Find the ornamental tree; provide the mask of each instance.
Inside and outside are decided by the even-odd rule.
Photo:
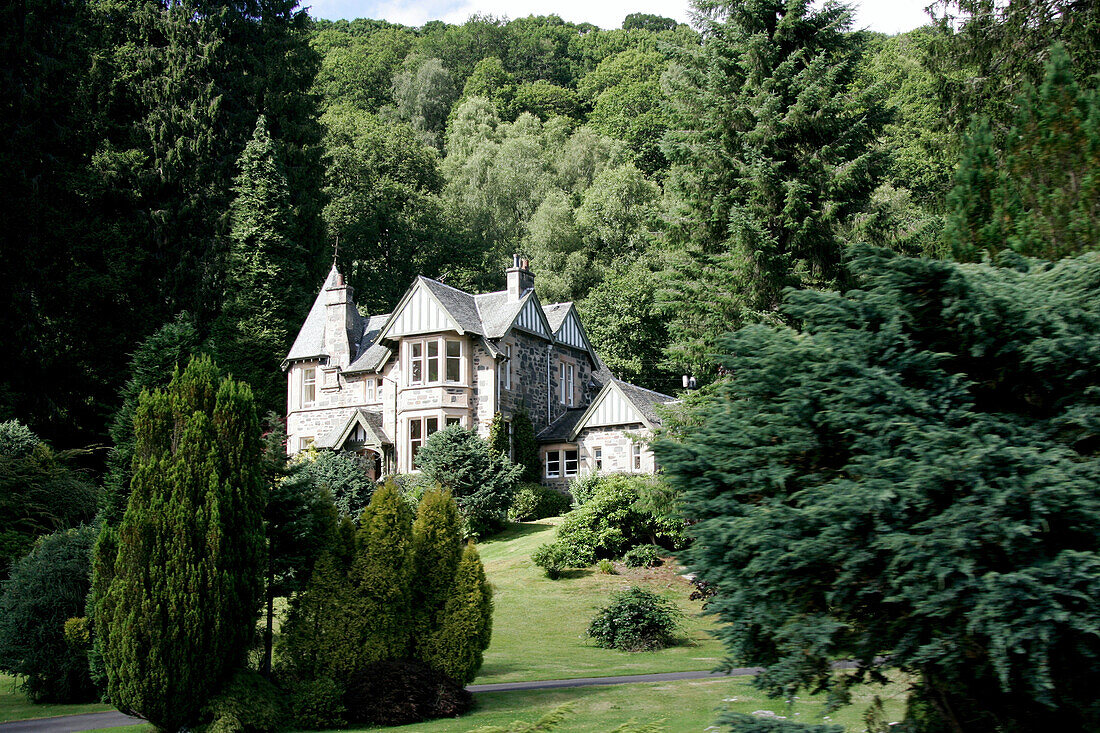
[[[679,492],[695,543],[681,556],[691,572],[718,590],[707,608],[723,622],[719,635],[737,664],[765,666],[755,684],[777,696],[819,686],[844,699],[846,686],[897,668],[914,678],[907,723],[916,731],[1094,730],[1100,726],[1100,709],[1091,682],[1100,672],[1100,439],[1100,349],[1100,261],[1089,255],[1050,264],[1007,254],[994,266],[902,258],[880,250],[860,249],[851,265],[857,286],[843,293],[791,292],[782,314],[800,329],[753,325],[725,338],[716,360],[728,375],[694,396],[654,449],[668,479]],[[844,656],[860,661],[860,670],[838,678],[829,663]]]
[[[135,456],[130,498],[118,530],[103,538],[97,557],[97,583],[110,579],[93,612],[107,679],[107,696],[118,708],[141,716],[160,729],[173,730],[194,724],[202,707],[242,665],[255,629],[261,593],[260,571],[264,550],[262,515],[264,496],[259,428],[251,390],[241,383],[218,378],[217,368],[208,357],[197,357],[182,372],[177,372],[166,390],[142,393],[135,415]],[[108,547],[117,542],[115,556],[105,558],[102,548]]]

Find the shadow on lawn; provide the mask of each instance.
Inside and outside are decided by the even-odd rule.
[[[483,546],[501,542],[505,542],[526,536],[556,529],[553,525],[536,523],[510,523],[507,524],[506,528],[499,533],[490,537],[479,543],[479,545]]]

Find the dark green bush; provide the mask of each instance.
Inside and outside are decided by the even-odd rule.
[[[321,489],[327,489],[331,495],[338,511],[357,521],[364,508],[368,505],[376,487],[367,472],[374,461],[348,452],[337,452],[322,450],[301,452],[299,460],[316,486]]]
[[[601,559],[597,564],[597,571],[602,574],[612,575],[617,574],[612,561],[607,559]]]
[[[573,567],[569,562],[571,554],[569,549],[558,542],[541,545],[532,555],[532,560],[535,565],[544,569],[546,576],[553,580],[558,579],[562,571],[569,567]],[[590,562],[579,567],[586,567]]]
[[[662,544],[672,548],[683,544],[683,536],[677,521],[652,514],[639,506],[639,500],[650,484],[660,480],[652,477],[611,474],[601,477],[590,499],[565,516],[557,532],[557,540],[566,550],[563,560],[568,567],[587,567],[597,559],[617,557],[630,548],[639,544]]]
[[[660,566],[663,562],[661,557],[666,551],[656,545],[648,544],[646,545],[640,545],[630,549],[623,556],[623,563],[629,567],[640,568],[648,568]]]
[[[579,507],[588,502],[592,497],[599,486],[602,474],[593,472],[575,478],[570,482],[569,489],[569,493],[572,497],[574,508]]]
[[[844,729],[842,726],[826,724],[807,724],[775,718],[763,717],[742,713],[725,713],[718,721],[718,726],[730,733],[843,733]]]
[[[41,538],[28,555],[16,561],[0,596],[0,670],[22,677],[21,686],[32,701],[70,703],[91,701],[97,696],[88,668],[86,637],[75,633],[72,644],[65,638],[66,626],[71,619],[83,616],[90,585],[90,556],[98,532],[92,527],[82,527],[53,533]]]
[[[456,717],[468,711],[473,701],[471,694],[444,674],[435,671],[422,662],[411,660],[386,660],[369,665],[349,678],[345,699],[348,723],[392,726],[408,724],[441,717]]]
[[[531,521],[548,517],[559,516],[569,511],[571,504],[571,499],[567,494],[538,484],[526,483],[521,484],[514,497],[508,512],[508,518],[512,521]]]
[[[211,721],[198,729],[204,733],[268,733],[286,727],[287,710],[284,701],[284,695],[274,684],[259,674],[250,670],[241,670],[235,674],[223,692],[215,697],[208,703],[204,712]]]
[[[598,612],[589,625],[587,635],[594,640],[597,646],[628,651],[645,651],[663,648],[674,643],[675,634],[679,631],[682,614],[671,601],[643,588],[634,586],[613,595],[610,604]]]
[[[294,682],[288,685],[287,696],[287,705],[289,709],[289,717],[295,728],[310,730],[321,730],[346,727],[347,723],[345,715],[346,711],[343,700],[345,691],[343,686],[330,678],[322,677],[314,680]]]

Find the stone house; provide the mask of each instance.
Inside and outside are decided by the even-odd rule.
[[[416,452],[429,435],[448,425],[458,423],[487,437],[493,417],[499,411],[508,423],[517,412],[525,409],[538,435],[545,484],[556,485],[591,471],[654,473],[656,466],[645,441],[662,422],[657,406],[675,399],[616,379],[597,357],[573,303],[541,304],[527,262],[516,256],[507,272],[506,290],[474,295],[425,277],[417,277],[391,313],[365,316],[355,307],[353,290],[333,265],[282,366],[287,376],[288,453],[293,454],[311,445],[319,449],[350,450],[375,459],[376,473],[414,472]]]

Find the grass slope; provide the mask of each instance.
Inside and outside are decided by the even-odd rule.
[[[687,600],[692,586],[668,567],[649,570],[620,568],[621,575],[603,575],[590,570],[572,572],[557,581],[551,580],[529,558],[538,546],[553,540],[554,519],[536,523],[513,524],[501,534],[478,546],[494,595],[493,638],[475,684],[713,669],[723,657],[722,645],[707,633],[713,622],[699,617],[700,603]],[[686,614],[685,643],[662,651],[634,654],[595,647],[585,638],[585,630],[598,607],[605,605],[611,593],[635,583],[669,595]]]

